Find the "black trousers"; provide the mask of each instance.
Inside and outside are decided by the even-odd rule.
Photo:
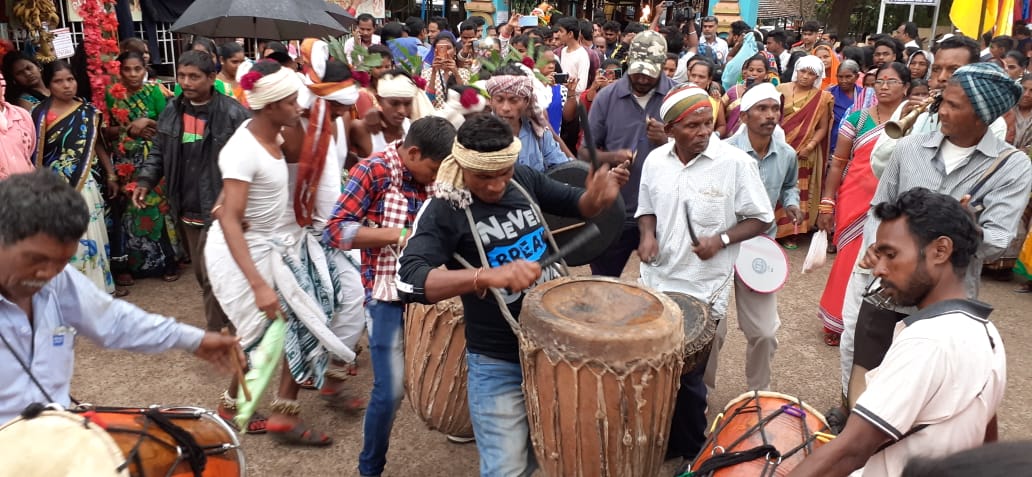
[[[702,448],[706,440],[705,432],[707,425],[706,411],[707,405],[707,388],[703,381],[706,366],[702,365],[692,372],[681,376],[680,383],[676,398],[669,438],[669,443],[666,455],[667,459],[682,457],[689,460],[693,460]]]

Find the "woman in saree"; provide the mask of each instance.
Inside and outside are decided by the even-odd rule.
[[[85,235],[80,239],[78,249],[69,262],[102,289],[109,293],[115,292],[115,285],[110,271],[107,233],[104,216],[105,202],[94,174],[94,165],[98,160],[107,176],[108,190],[117,193],[117,177],[106,152],[100,145],[101,122],[99,113],[93,106],[76,97],[77,83],[70,66],[63,59],[47,64],[42,73],[43,82],[52,94],[32,111],[32,117],[37,136],[36,167],[51,170],[66,180],[82,194],[90,212],[90,221]]]
[[[834,115],[831,126],[831,138],[838,138],[838,129],[843,118],[850,113],[868,108],[875,104],[873,94],[865,95],[863,87],[858,84],[860,73],[860,67],[854,60],[844,60],[839,66],[837,73],[837,84],[827,89],[832,95],[834,99]],[[831,154],[835,152],[838,142],[833,140],[831,144]]]
[[[768,81],[768,74],[767,57],[758,52],[743,63],[741,82],[730,87],[720,100],[725,110],[726,126],[726,131],[722,136],[726,138],[734,135],[740,125],[741,99],[747,89],[755,84]]]
[[[839,69],[840,61],[832,46],[826,43],[818,43],[812,51],[812,54],[820,58],[824,66],[824,74],[820,86],[820,90],[827,90],[831,87],[837,84],[837,80],[835,76]]]
[[[30,111],[37,105],[46,100],[50,93],[42,79],[40,67],[33,58],[20,51],[10,51],[3,58],[2,71],[8,83],[4,98],[9,102]]]
[[[111,268],[118,286],[132,286],[135,278],[162,277],[169,283],[178,279],[177,240],[173,222],[168,215],[169,208],[165,195],[164,182],[160,182],[144,199],[146,208],[138,208],[122,196],[110,200],[109,235],[111,246]],[[112,146],[112,158],[121,189],[131,193],[135,182],[135,171],[147,158],[157,127],[156,117],[165,109],[166,99],[159,87],[145,82],[146,68],[142,56],[133,52],[126,52],[117,57],[120,64],[120,81],[109,88],[105,98],[112,118],[106,132]]]
[[[842,308],[847,284],[861,247],[863,227],[879,180],[871,167],[871,154],[876,144],[887,137],[884,132],[884,125],[889,121],[898,118],[905,100],[910,80],[909,70],[903,64],[894,62],[885,65],[876,72],[876,88],[879,101],[877,105],[851,113],[843,120],[839,130],[837,152],[833,157],[821,197],[817,225],[819,229],[834,234],[838,251],[821,299],[818,314],[823,322],[825,344],[837,347],[842,329]]]
[[[796,234],[807,233],[815,223],[825,161],[828,154],[830,125],[833,117],[833,97],[830,93],[819,88],[824,71],[824,63],[817,56],[809,55],[798,59],[795,63],[793,82],[781,84],[778,89],[784,96],[783,118],[781,125],[785,132],[787,141],[797,153],[799,179],[800,207],[804,217],[801,227],[788,216],[780,205],[776,208],[777,237],[787,249],[798,248]]]

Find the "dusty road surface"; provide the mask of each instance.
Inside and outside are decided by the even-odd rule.
[[[227,380],[202,362],[180,351],[154,356],[102,350],[84,339],[78,341],[77,365],[72,391],[79,400],[107,406],[186,405],[214,409]],[[772,390],[797,396],[823,412],[839,401],[838,349],[823,345],[821,327],[815,312],[830,266],[804,276],[800,272],[806,245],[789,252],[792,272],[789,282],[779,294],[780,328]],[[265,436],[243,436],[249,476],[356,476],[357,456],[361,449],[362,417],[342,414],[325,408],[313,391],[302,391],[303,416],[310,424],[335,436],[334,446],[324,449],[303,449],[282,447]],[[983,281],[982,298],[996,307],[992,318],[1004,338],[1008,356],[1008,387],[999,419],[1002,440],[1032,439],[1032,406],[1028,406],[1032,382],[1032,355],[1029,351],[1032,340],[1032,296],[1012,293],[1017,284]],[[448,444],[443,435],[427,429],[415,416],[407,402],[403,402],[394,428],[385,476],[477,476],[478,463],[475,445]],[[180,281],[168,284],[158,280],[139,280],[127,298],[151,312],[166,314],[200,326],[204,323],[199,290],[189,270],[185,270]],[[716,394],[710,397],[710,419],[729,401],[745,390],[744,367],[744,338],[732,320],[721,362]],[[359,357],[359,373],[348,382],[352,390],[366,397],[372,378],[367,352]],[[623,277],[633,279],[638,277],[637,260],[631,261]],[[670,476],[677,462],[667,462],[661,475]],[[268,395],[261,408],[266,409],[272,395]],[[729,318],[735,319],[733,306]]]

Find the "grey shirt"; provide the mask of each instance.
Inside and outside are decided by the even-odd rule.
[[[895,201],[903,192],[920,186],[959,199],[968,193],[997,158],[1013,153],[1017,150],[991,133],[985,134],[969,158],[962,160],[952,172],[947,174],[939,149],[945,138],[940,131],[926,134],[910,135],[900,139],[881,178],[871,203],[872,207],[882,202]],[[970,298],[977,297],[982,263],[998,258],[1016,236],[1019,221],[1028,201],[1032,178],[1032,165],[1025,153],[1018,153],[1009,159],[984,185],[972,201],[981,199],[984,209],[976,219],[983,232],[983,241],[968,268],[964,283]],[[871,211],[865,224],[863,250],[875,241],[879,222]],[[870,271],[856,267],[857,271],[865,273]]]
[[[628,76],[624,76],[615,83],[602,89],[597,95],[591,107],[589,119],[593,142],[599,150],[613,151],[627,149],[636,155],[631,168],[631,179],[622,187],[621,194],[625,202],[627,225],[636,225],[634,214],[638,206],[638,195],[643,163],[657,145],[652,145],[647,138],[646,121],[649,117],[661,121],[659,110],[664,98],[675,84],[663,74],[644,108],[637,102],[631,89]]]
[[[758,163],[760,177],[762,181],[772,208],[780,202],[783,207],[793,206],[799,206],[800,202],[798,184],[798,163],[796,153],[783,139],[773,135],[767,154],[761,159],[752,145],[747,132],[744,131],[725,140],[727,144],[743,151]],[[776,232],[776,224],[772,224],[771,229],[766,233],[773,238]]]

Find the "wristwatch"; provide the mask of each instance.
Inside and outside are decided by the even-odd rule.
[[[719,236],[722,243],[722,248],[725,248],[731,244],[731,242],[730,238],[727,233],[723,233]]]

